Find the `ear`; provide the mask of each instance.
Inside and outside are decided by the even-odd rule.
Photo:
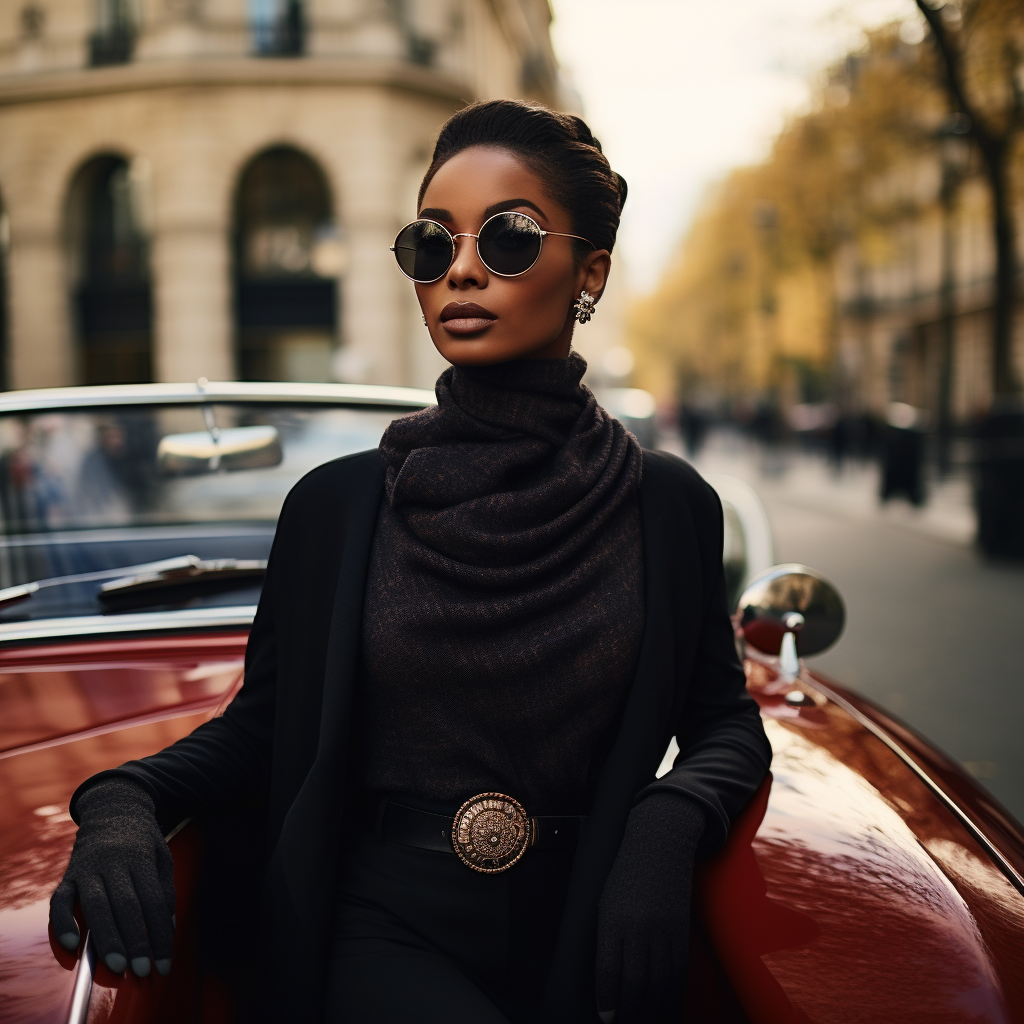
[[[611,261],[610,252],[602,249],[588,253],[581,265],[577,274],[576,291],[585,290],[597,300],[599,300],[605,288],[610,271]]]

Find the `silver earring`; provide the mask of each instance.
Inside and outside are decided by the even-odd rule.
[[[574,306],[574,319],[581,324],[587,323],[592,317],[594,310],[596,299],[585,290],[582,290],[580,295]]]
[[[424,327],[428,326],[425,315],[422,315],[422,320]]]

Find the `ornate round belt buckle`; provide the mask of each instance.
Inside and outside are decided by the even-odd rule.
[[[466,866],[483,873],[499,873],[514,865],[522,856],[530,843],[530,822],[523,807],[515,799],[504,794],[491,792],[478,795],[465,802],[454,818],[452,840],[456,854]]]

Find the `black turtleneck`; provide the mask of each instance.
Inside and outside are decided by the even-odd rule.
[[[586,809],[600,755],[613,738],[616,719],[636,663],[644,617],[638,500],[641,454],[635,439],[603,411],[580,381],[587,364],[575,353],[566,360],[520,361],[487,367],[448,369],[437,382],[438,406],[393,422],[381,441],[387,481],[371,554],[363,621],[359,778],[364,789],[457,803],[479,792],[498,789],[519,799],[530,814],[573,814]]]

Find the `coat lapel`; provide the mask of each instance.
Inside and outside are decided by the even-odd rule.
[[[317,756],[284,821],[275,856],[284,875],[293,908],[306,936],[304,940],[324,944],[331,917],[325,913],[325,899],[329,900],[328,884],[333,878],[340,837],[348,743],[361,630],[362,609],[374,529],[383,492],[383,468],[381,463],[368,463],[366,479],[354,482],[344,529],[345,541],[338,567],[338,576],[329,631],[325,639],[327,651]]]

